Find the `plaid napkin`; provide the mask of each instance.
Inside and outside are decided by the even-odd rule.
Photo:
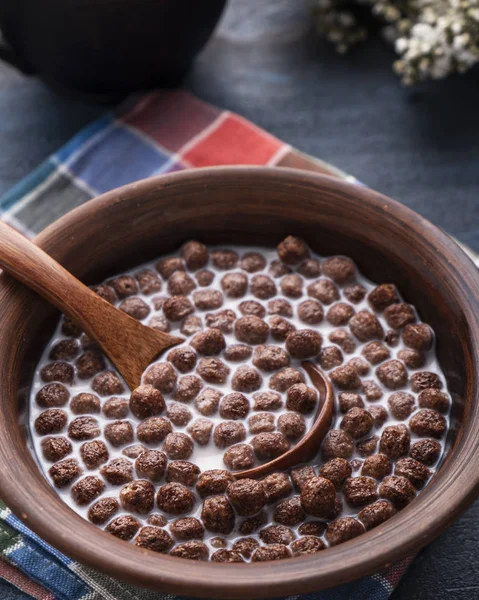
[[[237,115],[209,105],[183,91],[153,93],[130,99],[116,110],[90,124],[0,200],[0,217],[28,235],[33,236],[63,214],[97,195],[138,179],[189,168],[217,165],[246,164],[301,168],[358,182],[354,178],[319,160],[303,154]],[[54,549],[27,528],[0,501],[0,577],[17,587],[21,598],[77,600],[176,600],[175,596],[154,592],[123,583],[76,562]],[[327,591],[293,597],[297,600],[384,600],[389,597],[413,558],[408,558],[381,573]]]

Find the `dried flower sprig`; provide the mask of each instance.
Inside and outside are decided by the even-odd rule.
[[[382,22],[384,36],[393,43],[400,58],[394,63],[394,69],[407,86],[422,80],[443,78],[454,72],[463,73],[479,62],[479,0],[353,0],[353,4],[370,8],[372,15]],[[351,2],[347,3],[343,0],[314,0],[313,6],[318,33],[334,44],[339,52],[345,53],[350,47],[367,38],[367,28],[360,23],[350,8]]]

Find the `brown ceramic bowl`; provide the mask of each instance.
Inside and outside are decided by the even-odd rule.
[[[471,261],[448,236],[409,209],[371,190],[322,176],[291,170],[242,167],[188,171],[146,180],[106,194],[70,212],[38,235],[37,243],[72,272],[89,283],[177,247],[191,237],[207,242],[275,244],[288,233],[304,237],[314,250],[324,254],[343,253],[353,257],[364,274],[376,282],[394,281],[436,331],[438,353],[454,402],[447,457],[429,485],[408,507],[379,527],[351,541],[313,555],[276,562],[240,565],[188,562],[136,548],[95,528],[63,503],[40,472],[26,440],[26,405],[32,368],[51,329],[55,311],[33,293],[3,274],[0,278],[0,391],[2,402],[0,417],[0,496],[25,523],[54,546],[75,559],[118,578],[166,592],[213,598],[258,598],[282,596],[326,588],[377,571],[417,551],[445,529],[476,497],[479,479],[479,359],[479,277]]]

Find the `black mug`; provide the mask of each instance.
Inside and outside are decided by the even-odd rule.
[[[0,58],[6,60],[26,73],[36,73],[54,87],[104,97],[127,94],[132,91],[148,89],[177,83],[187,70],[193,59],[209,38],[223,10],[227,0],[0,0],[0,29],[9,47],[0,47]]]

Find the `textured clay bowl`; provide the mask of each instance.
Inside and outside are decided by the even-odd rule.
[[[174,249],[191,237],[208,243],[276,245],[286,234],[300,235],[321,254],[343,253],[352,257],[364,274],[375,282],[396,282],[407,300],[416,305],[422,318],[433,326],[437,335],[437,350],[454,402],[447,456],[431,483],[409,506],[379,527],[351,541],[313,555],[281,561],[243,565],[194,562],[142,550],[106,534],[76,515],[56,494],[39,471],[26,440],[26,403],[33,366],[58,314],[34,294],[3,274],[0,278],[0,390],[2,405],[0,416],[0,496],[31,529],[69,556],[117,578],[166,592],[213,598],[259,598],[281,596],[316,590],[346,582],[381,569],[417,551],[449,526],[476,497],[479,479],[478,323],[479,313],[479,277],[471,261],[448,236],[409,209],[371,190],[326,177],[292,170],[242,167],[198,170],[164,176],[132,184],[106,194],[70,212],[39,235],[35,241],[73,273],[89,283]]]

